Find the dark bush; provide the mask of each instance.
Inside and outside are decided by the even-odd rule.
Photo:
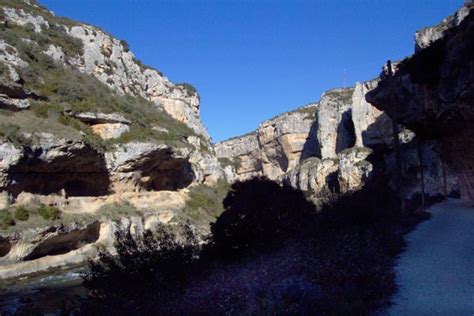
[[[191,273],[199,251],[198,241],[188,225],[183,228],[184,239],[180,241],[176,235],[167,231],[162,227],[154,234],[149,231],[145,231],[142,237],[132,236],[129,231],[117,231],[115,243],[117,254],[113,255],[106,251],[101,251],[98,261],[89,261],[90,270],[84,276],[84,285],[91,293],[83,303],[81,310],[94,312],[103,311],[107,312],[116,311],[122,314],[133,314],[139,311],[140,307],[154,303],[158,305],[163,303],[167,294],[177,291]]]
[[[117,233],[117,256],[101,253],[99,262],[91,262],[91,268],[83,282],[90,293],[83,301],[79,312],[86,314],[101,312],[131,314],[137,313],[174,314],[231,314],[237,310],[244,314],[369,315],[388,305],[396,287],[393,265],[396,257],[404,247],[403,235],[420,220],[399,210],[397,203],[384,181],[369,184],[362,190],[348,195],[322,208],[321,212],[316,213],[313,205],[306,200],[302,192],[276,183],[264,178],[257,178],[244,182],[234,183],[224,201],[225,210],[213,225],[209,242],[202,251],[191,233],[186,234],[186,242],[179,244],[173,236],[162,231],[156,236],[147,231],[143,238],[133,237],[128,233]]]
[[[306,200],[302,192],[286,185],[281,186],[275,182],[264,178],[255,178],[245,182],[235,182],[223,202],[225,210],[211,227],[213,244],[218,252],[224,256],[240,254],[243,250],[255,247],[259,248],[273,245],[304,230],[309,225],[314,225],[315,209],[314,205]]]

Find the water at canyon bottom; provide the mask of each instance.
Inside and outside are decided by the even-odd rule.
[[[81,274],[84,268],[79,268],[66,271],[60,271],[47,275],[21,278],[0,284],[0,315],[29,314],[39,314],[54,315],[58,313],[63,305],[65,306],[78,296],[83,295],[85,291],[81,284]]]

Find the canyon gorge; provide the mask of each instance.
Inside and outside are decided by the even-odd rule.
[[[200,208],[191,216],[188,210],[193,190],[204,187],[210,188],[262,176],[300,190],[318,207],[344,195],[361,189],[374,178],[387,178],[391,188],[397,191],[404,208],[411,211],[448,196],[474,199],[472,107],[474,94],[473,31],[474,21],[472,0],[438,25],[418,31],[415,35],[415,53],[405,60],[384,65],[381,77],[359,82],[353,87],[332,89],[322,94],[320,100],[262,122],[253,132],[214,144],[200,118],[200,98],[194,87],[186,83],[173,83],[159,71],[142,64],[129,49],[127,43],[96,27],[58,17],[32,0],[13,1],[0,0],[0,210],[12,215],[19,208],[29,209],[31,218],[12,225],[0,226],[0,280],[81,265],[104,248],[113,250],[114,232],[121,227],[138,234],[160,225],[176,227],[188,220],[204,236],[214,218]],[[49,207],[60,210],[60,217],[47,219],[36,210]]]

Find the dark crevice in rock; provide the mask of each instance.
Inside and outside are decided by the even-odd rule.
[[[288,168],[289,164],[288,158],[285,154],[281,142],[279,146],[277,149],[278,154],[275,158],[275,159],[278,164],[278,165],[283,172],[286,172]]]
[[[318,137],[317,138],[317,133],[319,129],[319,124],[318,119],[315,119],[311,127],[309,132],[300,157],[300,162],[302,162],[306,159],[310,157],[316,157],[321,158],[321,148]]]
[[[352,120],[352,114],[350,109],[342,114],[341,120],[338,127],[337,131],[336,148],[336,154],[343,150],[354,146],[356,142],[356,137],[354,124]]]
[[[10,242],[7,239],[0,237],[0,257],[3,257],[7,255],[10,251],[12,246]]]
[[[335,194],[339,194],[340,192],[340,185],[338,179],[338,171],[336,171],[331,173],[326,176],[326,180],[327,186],[330,192],[331,193]]]
[[[8,173],[8,192],[15,196],[22,192],[26,192],[45,195],[59,192],[64,189],[66,196],[98,196],[105,195],[109,193],[110,180],[103,155],[89,147],[85,147],[77,149],[66,149],[69,153],[53,158],[48,161],[40,159],[43,150],[39,149],[34,151],[26,148],[25,155],[20,162],[11,168]]]
[[[0,95],[4,95],[11,98],[18,99],[25,99],[29,98],[35,100],[43,100],[43,101],[47,100],[47,98],[37,95],[33,93],[29,93],[25,92],[25,91],[21,84],[8,84],[0,83]]]
[[[26,261],[32,260],[47,256],[61,255],[77,249],[87,244],[91,244],[98,240],[100,233],[100,222],[96,221],[85,228],[81,230],[74,230],[70,232],[61,232],[57,235],[44,241],[37,245],[31,253],[22,260]]]

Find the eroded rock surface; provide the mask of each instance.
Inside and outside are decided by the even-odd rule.
[[[446,163],[457,175],[460,181],[460,189],[463,196],[469,200],[474,200],[474,159],[473,127],[474,119],[474,62],[473,57],[474,25],[473,2],[469,1],[461,10],[436,26],[422,30],[417,35],[416,39],[418,48],[414,55],[397,65],[395,75],[385,71],[381,76],[381,81],[377,88],[367,94],[367,100],[379,109],[383,110],[392,118],[415,132],[423,140],[438,140],[441,144],[440,154]]]
[[[330,90],[322,95],[321,102],[278,116],[274,119],[262,123],[254,133],[215,144],[217,155],[232,173],[229,178],[236,181],[259,175],[281,182],[286,182],[307,193],[308,197],[318,205],[344,194],[361,188],[375,176],[388,177],[390,183],[394,188],[395,170],[392,121],[389,116],[366,101],[366,94],[378,87],[378,80],[373,80],[357,84],[354,88]],[[421,190],[420,167],[416,134],[400,125],[398,137],[402,145],[403,167],[403,185],[402,200],[416,208]],[[444,174],[440,171],[442,166],[436,143],[422,143],[423,161],[423,168],[425,175],[425,195],[429,198],[439,197],[445,193],[443,182]],[[451,169],[446,169],[446,190],[449,195],[458,192],[457,182]]]
[[[186,207],[190,187],[202,184],[212,185],[218,183],[224,175],[199,114],[200,102],[198,92],[188,83],[173,83],[157,70],[142,64],[129,49],[127,43],[96,27],[58,17],[34,1],[18,0],[5,0],[0,7],[0,175],[0,211],[12,214],[21,207],[28,209],[31,217],[24,221],[16,220],[16,226],[0,227],[0,278],[4,278],[39,272],[50,268],[81,264],[89,257],[95,257],[99,246],[111,247],[116,227],[124,227],[138,234],[145,228],[151,228],[161,224],[180,225],[180,213]],[[37,210],[44,206],[58,208],[63,216],[56,220],[43,220]]]

